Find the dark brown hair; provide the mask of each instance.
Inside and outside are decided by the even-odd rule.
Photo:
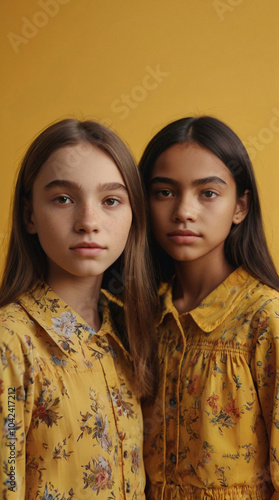
[[[34,182],[42,166],[54,151],[66,146],[82,143],[89,143],[99,148],[112,158],[123,177],[128,191],[132,212],[132,222],[126,246],[121,259],[122,266],[119,273],[123,276],[123,289],[125,324],[128,338],[129,349],[133,358],[136,374],[135,378],[139,396],[144,397],[151,396],[154,391],[156,378],[155,371],[156,363],[154,363],[156,348],[155,328],[152,322],[157,301],[152,278],[152,268],[148,248],[146,234],[146,208],[138,170],[129,151],[123,142],[111,131],[100,124],[93,121],[79,121],[72,119],[66,119],[53,124],[43,131],[31,144],[23,160],[17,179],[13,203],[12,224],[8,252],[0,292],[0,307],[18,300],[20,295],[29,291],[36,287],[39,281],[45,281],[47,276],[47,259],[38,239],[37,235],[31,235],[26,231],[23,216],[23,209],[24,199],[31,199]]]
[[[238,197],[242,196],[246,190],[250,191],[250,201],[249,212],[243,221],[237,225],[232,225],[230,232],[225,242],[225,255],[229,263],[235,267],[241,266],[253,276],[269,286],[279,291],[279,279],[276,269],[269,252],[264,231],[258,192],[253,168],[246,149],[236,134],[225,124],[216,118],[208,116],[202,116],[197,118],[191,117],[179,119],[167,125],[154,136],[146,147],[139,165],[143,181],[147,192],[151,172],[158,157],[169,148],[177,144],[195,143],[215,154],[229,169],[236,183]],[[172,271],[172,260],[160,249],[161,260],[159,264],[163,278],[167,279]],[[153,242],[155,249],[154,255],[158,252],[157,245]],[[154,257],[155,262],[158,267],[158,260]]]

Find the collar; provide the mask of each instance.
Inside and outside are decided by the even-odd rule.
[[[193,319],[196,323],[204,332],[209,333],[221,324],[229,315],[236,306],[245,298],[258,282],[258,281],[242,268],[240,267],[232,273],[215,289],[206,297],[198,307],[186,314],[190,314]],[[167,314],[171,313],[178,322],[179,320],[179,314],[173,304],[172,298],[173,292],[173,279],[168,283],[162,283],[159,289],[159,294],[162,301],[162,314],[160,322],[161,324]]]
[[[117,333],[111,316],[110,309],[111,303],[114,310],[120,313],[123,306],[122,301],[105,290],[101,290],[99,303],[102,316],[102,324],[100,329],[97,333],[85,322],[81,316],[72,309],[45,283],[39,283],[35,290],[23,295],[18,299],[21,306],[28,314],[33,319],[44,329],[52,340],[64,353],[67,357],[71,357],[81,350],[81,343],[90,343],[94,350],[104,354],[104,345],[108,345],[103,336],[111,336],[120,346],[126,356],[131,357],[124,347]]]

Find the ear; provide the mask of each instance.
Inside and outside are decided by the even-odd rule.
[[[245,218],[249,211],[250,202],[251,196],[250,197],[251,194],[249,190],[246,190],[244,194],[240,197],[237,200],[235,211],[232,222],[235,224],[240,224]]]
[[[30,234],[36,234],[37,232],[36,227],[33,216],[32,202],[24,197],[23,202],[23,220],[25,227],[26,231]]]

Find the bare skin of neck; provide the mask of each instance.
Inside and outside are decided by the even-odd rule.
[[[216,263],[216,259],[209,259],[187,262],[175,262],[176,286],[174,292],[173,303],[179,314],[191,311],[200,305],[204,298],[226,279],[235,269],[228,263],[225,258],[217,261]]]
[[[61,276],[57,280],[57,276],[53,276],[49,275],[47,281],[49,285],[56,294],[84,319],[86,323],[92,327],[97,332],[100,328],[101,322],[98,310],[98,302],[102,280],[102,274],[101,276],[85,278]]]

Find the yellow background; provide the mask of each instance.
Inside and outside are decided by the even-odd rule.
[[[143,0],[139,1],[127,0],[15,0],[8,2],[1,0],[1,21],[1,138],[0,233],[2,239],[8,229],[8,215],[15,174],[21,159],[31,141],[48,124],[59,119],[69,117],[98,119],[110,127],[124,139],[138,160],[150,137],[167,123],[180,117],[201,114],[212,114],[229,124],[246,144],[254,164],[259,187],[268,241],[276,263],[279,268],[279,246],[277,189],[279,177],[278,161],[279,147],[279,39],[278,32],[279,0]],[[4,242],[0,254],[3,261]]]

